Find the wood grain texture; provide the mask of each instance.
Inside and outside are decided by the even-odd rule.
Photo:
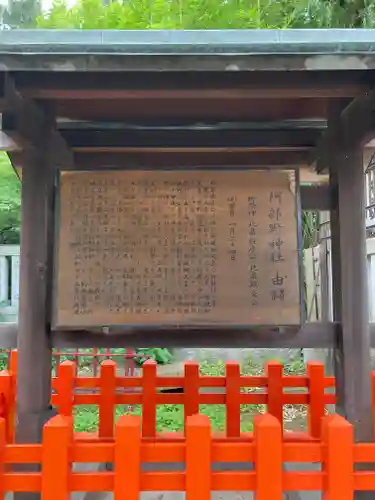
[[[203,324],[300,324],[300,312],[296,209],[294,186],[289,172],[226,172],[127,171],[123,172],[67,172],[61,177],[60,222],[58,249],[57,294],[55,305],[55,325],[63,327],[86,327],[98,325]]]

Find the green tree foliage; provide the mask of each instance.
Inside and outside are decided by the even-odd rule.
[[[4,24],[8,25],[12,28],[31,28],[36,27],[37,19],[41,14],[41,0],[9,0],[8,5],[3,15],[3,20]]]
[[[14,171],[6,154],[0,152],[0,244],[19,244],[20,238],[20,216],[21,194],[21,184],[19,179]]]
[[[297,28],[330,28],[371,27],[375,25],[374,4],[363,0],[297,0],[292,2],[288,0],[210,0],[114,0],[108,3],[101,0],[79,0],[71,9],[65,0],[55,0],[52,9],[38,18],[38,26],[42,28],[80,29],[241,29],[272,28],[276,29]]]

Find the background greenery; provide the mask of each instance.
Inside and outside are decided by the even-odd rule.
[[[20,217],[21,195],[21,184],[10,163],[6,154],[4,153],[0,153],[0,244],[19,244],[20,232]]]
[[[44,28],[121,29],[237,29],[270,28],[280,29],[291,28],[305,28],[372,27],[374,23],[374,4],[365,0],[297,0],[293,1],[247,0],[174,0],[114,0],[106,4],[99,0],[79,0],[73,8],[69,8],[64,0],[56,0],[51,11],[38,18],[37,25]]]

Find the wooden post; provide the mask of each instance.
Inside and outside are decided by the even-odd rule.
[[[271,415],[277,419],[283,428],[283,367],[282,363],[275,361],[268,361],[265,367],[265,371],[267,378],[267,413]]]
[[[101,363],[100,384],[100,394],[99,417],[99,437],[104,438],[112,438],[114,433],[114,418],[116,399],[116,363],[111,360],[106,360]]]
[[[352,427],[348,422],[338,415],[330,415],[325,418],[323,422],[322,437],[325,447],[325,455],[323,465],[323,471],[325,472],[324,489],[324,498],[327,500],[349,500],[353,499],[354,482],[353,465],[354,458],[353,453],[353,432]]]
[[[368,289],[366,259],[365,204],[365,180],[363,170],[363,148],[359,146],[337,156],[339,160],[332,163],[330,175],[333,206],[331,214],[332,254],[333,319],[341,323],[342,334],[337,340],[334,356],[337,400],[336,411],[347,418],[353,424],[355,440],[363,442],[373,440],[373,427],[371,387],[371,367],[368,302]],[[367,491],[357,491],[354,496],[356,500],[370,500],[375,493]],[[372,464],[357,464],[357,468],[373,469]]]
[[[258,500],[282,500],[283,496],[282,489],[283,488],[282,481],[282,427],[280,421],[268,413],[257,417],[255,421],[254,437],[255,441],[255,459],[256,481],[256,491],[255,498]]]
[[[114,456],[114,500],[138,500],[140,496],[141,482],[141,422],[139,417],[132,415],[126,415],[119,418],[116,427],[115,449]]]
[[[57,406],[59,415],[61,415],[69,417],[73,417],[73,406],[75,378],[76,367],[74,362],[66,360],[59,367],[57,373],[57,393],[58,401]]]
[[[241,386],[241,376],[239,363],[235,362],[227,361],[226,366],[225,381],[226,379],[226,433],[227,437],[240,437],[241,430],[240,426],[241,422],[240,406]]]
[[[43,500],[66,500],[70,497],[69,484],[69,480],[71,471],[70,448],[73,441],[73,423],[71,418],[58,415],[51,420],[44,426],[42,456],[42,476],[41,487]]]
[[[49,335],[52,288],[53,218],[54,189],[55,171],[50,161],[50,136],[47,122],[44,133],[44,146],[40,145],[35,155],[29,154],[23,166],[22,183],[20,281],[19,324],[17,343],[18,352],[17,391],[17,412],[16,441],[20,443],[41,442],[43,425],[51,416],[50,404],[52,359]],[[40,498],[40,494],[32,493],[17,493],[17,500]]]
[[[308,429],[311,436],[317,439],[321,438],[321,422],[325,412],[324,396],[325,388],[325,380],[324,365],[320,362],[309,361],[307,364],[307,370],[309,393],[308,416]]]
[[[199,415],[188,416],[186,424],[186,500],[209,500],[211,496],[211,430],[209,418],[206,415]]]
[[[147,360],[143,365],[142,369],[143,373],[142,378],[142,433],[143,437],[155,437],[156,433],[156,397],[157,393],[156,378],[157,373],[156,370],[156,362],[153,360]]]
[[[334,207],[331,214],[332,234],[332,245],[333,309],[334,320],[342,323],[342,336],[335,349],[335,367],[337,402],[337,410],[347,418],[354,426],[356,440],[367,441],[372,439],[371,376],[370,342],[368,308],[368,289],[366,267],[366,245],[364,199],[364,182],[362,148],[359,146],[339,155],[340,160],[331,166],[331,183]]]

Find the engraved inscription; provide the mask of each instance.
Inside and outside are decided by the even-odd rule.
[[[297,238],[294,195],[286,172],[161,172],[75,172],[62,174],[60,200],[61,214],[58,249],[57,292],[55,303],[55,322],[57,326],[96,326],[123,324],[189,324],[212,323],[249,324],[283,324],[300,322]]]

